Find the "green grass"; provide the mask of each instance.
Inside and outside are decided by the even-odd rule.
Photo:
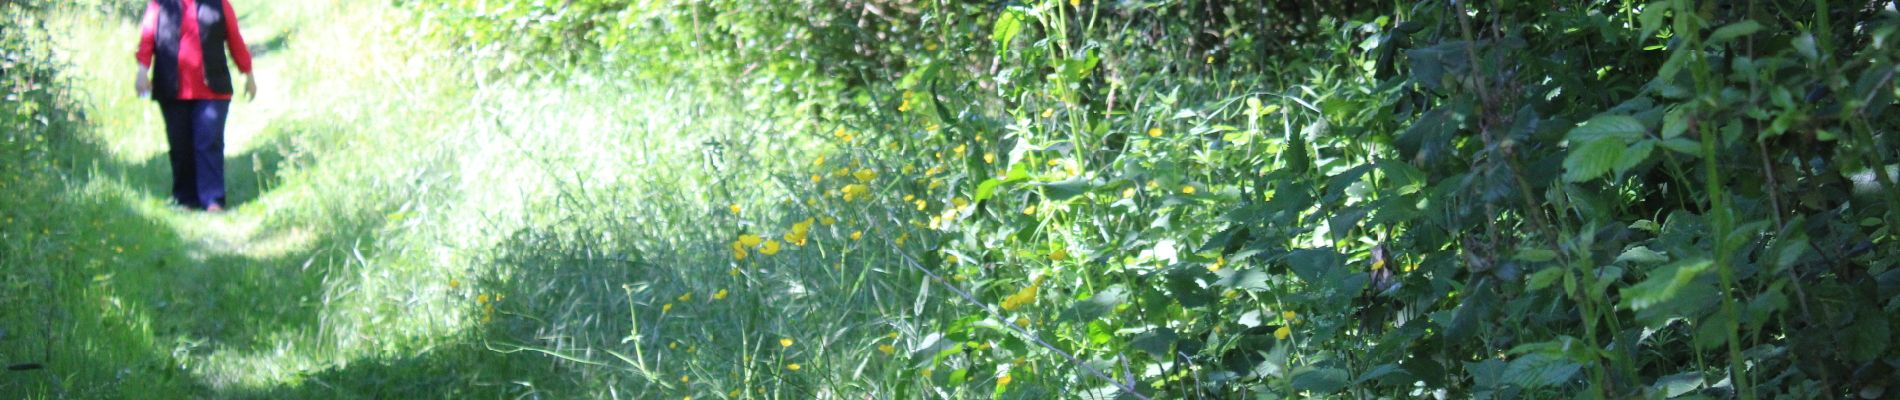
[[[374,2],[248,2],[239,8],[248,39],[258,46],[259,100],[234,104],[227,137],[233,212],[211,216],[166,205],[169,171],[157,107],[128,95],[133,64],[123,45],[137,36],[132,20],[76,10],[54,15],[48,28],[64,34],[61,48],[88,124],[60,149],[61,178],[29,196],[36,202],[5,214],[11,232],[42,232],[8,240],[31,252],[4,259],[16,295],[0,297],[0,363],[44,363],[44,370],[0,373],[0,391],[35,398],[516,398],[531,394],[555,398],[752,397],[920,396],[906,369],[877,350],[880,343],[921,348],[923,335],[911,320],[936,309],[911,307],[942,294],[916,290],[921,280],[883,253],[846,246],[797,250],[736,264],[725,248],[735,231],[771,231],[811,215],[790,197],[776,166],[809,162],[782,158],[810,142],[772,119],[685,82],[634,84],[614,76],[580,77],[549,84],[530,73],[496,73],[514,61],[499,53],[453,54],[430,42],[404,39],[343,21],[406,20],[402,12]],[[814,228],[813,240],[846,244],[848,231],[829,225]]]

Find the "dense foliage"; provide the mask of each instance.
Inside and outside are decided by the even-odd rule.
[[[537,164],[562,185],[548,216],[531,216],[479,260],[470,280],[442,279],[480,329],[453,359],[510,365],[387,367],[412,385],[356,393],[430,395],[431,386],[499,379],[556,395],[725,398],[1212,398],[1345,397],[1530,398],[1885,398],[1900,393],[1900,350],[1891,345],[1900,298],[1894,225],[1900,218],[1896,148],[1900,15],[1893,0],[1385,2],[802,0],[403,0],[416,21],[390,29],[423,31],[457,48],[467,84],[408,94],[451,98],[400,115],[472,130],[528,153],[535,142],[585,161],[597,150],[514,136],[543,129],[665,130],[664,122],[692,128],[702,160],[658,160],[692,152],[661,148],[627,164],[670,170],[624,181]],[[60,231],[53,175],[80,170],[54,154],[78,120],[33,5],[0,0],[0,141],[0,266],[33,265],[0,271],[5,326],[32,326],[48,282],[88,283],[65,260],[82,235]],[[358,201],[346,208],[376,235],[440,220],[419,200]],[[321,253],[374,274],[409,274],[388,293],[409,289],[420,269],[373,270],[356,241],[338,239]],[[450,242],[446,232],[380,241],[393,254],[438,262],[414,243]],[[367,341],[383,323],[356,321],[313,341]],[[373,180],[426,193],[437,166]],[[449,165],[456,148],[431,138],[389,142],[440,152],[415,157]],[[298,376],[311,382],[362,375],[375,387],[385,370],[337,368]],[[553,93],[591,86],[581,108],[550,114]],[[337,172],[315,191],[345,203],[355,182]],[[99,1],[85,4],[127,18],[141,1]],[[589,180],[668,188],[680,194],[621,190]],[[666,114],[667,118],[586,119],[612,112]],[[398,125],[351,111],[353,127]],[[715,182],[671,171],[698,163]],[[350,137],[316,128],[293,136]],[[404,161],[398,154],[347,172]],[[632,93],[663,100],[614,100]],[[409,134],[442,130],[414,123]]]
[[[929,284],[968,289],[981,304],[935,298],[951,317],[928,322],[929,334],[954,344],[905,349],[924,386],[990,385],[999,396],[1130,390],[1157,397],[1226,397],[1274,394],[1490,397],[1879,397],[1890,395],[1900,354],[1890,345],[1900,293],[1892,227],[1900,207],[1895,181],[1896,12],[1892,1],[1443,2],[1331,5],[1326,2],[1118,1],[639,1],[418,2],[437,32],[467,46],[532,50],[532,69],[632,67],[732,86],[784,119],[796,138],[824,141],[823,152],[778,172],[800,201],[785,227],[734,228],[735,266],[780,251],[779,232],[802,247],[814,217],[850,233],[843,246],[893,252],[942,278]]]

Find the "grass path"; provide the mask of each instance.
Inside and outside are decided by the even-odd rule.
[[[771,113],[742,108],[723,91],[674,82],[646,83],[610,70],[549,82],[505,52],[451,53],[407,34],[409,16],[381,1],[237,2],[247,38],[254,44],[261,96],[234,104],[227,135],[228,180],[235,211],[214,216],[166,206],[170,175],[157,107],[129,95],[134,20],[73,11],[52,19],[90,124],[62,154],[67,177],[48,198],[45,212],[17,213],[24,226],[39,227],[22,286],[44,289],[0,301],[0,318],[0,363],[44,362],[45,370],[0,374],[0,393],[23,393],[29,398],[806,398],[854,393],[909,398],[902,361],[888,359],[893,344],[930,352],[947,345],[908,320],[926,314],[918,278],[851,244],[735,264],[725,247],[736,232],[777,230],[810,217],[772,166],[804,163],[795,130],[774,124]],[[852,232],[825,224],[812,240],[844,244]],[[390,30],[363,29],[361,21],[389,21]]]
[[[516,90],[459,82],[464,61],[428,47],[428,42],[362,29],[359,21],[408,21],[384,1],[239,2],[245,33],[255,49],[261,96],[253,102],[235,102],[227,133],[228,181],[236,211],[218,216],[189,212],[164,204],[170,177],[157,107],[129,95],[135,20],[75,12],[51,20],[62,41],[92,126],[69,153],[70,176],[45,222],[47,240],[61,247],[47,251],[46,296],[37,299],[41,315],[19,315],[10,341],[0,341],[9,359],[44,358],[45,371],[0,375],[0,391],[55,398],[491,397],[556,389],[535,387],[548,362],[489,351],[469,339],[491,294],[478,284],[499,272],[478,261],[511,233],[557,213],[537,211],[566,181],[549,164],[611,166],[633,154],[651,159],[659,145],[638,150],[605,144],[624,143],[626,138],[587,135],[537,138],[508,131],[532,125],[578,133],[603,122],[608,110],[572,103],[585,94],[555,89]],[[608,186],[622,179],[590,180]]]

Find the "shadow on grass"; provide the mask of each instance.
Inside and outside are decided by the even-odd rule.
[[[188,398],[210,392],[211,386],[195,373],[194,356],[222,350],[261,355],[280,348],[287,339],[318,331],[327,277],[350,274],[362,265],[345,261],[348,251],[374,258],[378,249],[354,245],[373,241],[382,225],[374,209],[353,220],[325,221],[327,227],[271,226],[234,216],[215,216],[156,205],[169,196],[169,164],[162,155],[138,164],[121,164],[94,143],[71,137],[54,142],[56,170],[64,171],[64,182],[49,182],[0,211],[0,217],[17,220],[17,231],[40,234],[17,236],[26,252],[8,255],[0,278],[9,294],[0,299],[0,364],[38,366],[24,371],[0,371],[0,393],[59,398]],[[229,161],[233,205],[249,202],[276,185],[273,178],[285,163],[287,144],[265,143]]]
[[[253,202],[282,183],[281,172],[290,164],[289,155],[293,151],[288,139],[289,134],[274,135],[266,142],[253,145],[251,149],[237,154],[227,154],[225,162],[227,207],[234,209]],[[137,164],[105,163],[103,174],[122,177],[123,183],[137,190],[141,195],[159,199],[171,199],[173,172],[167,153],[161,152]],[[299,167],[311,167],[309,160],[301,158]]]
[[[630,366],[599,348],[632,348],[622,340],[633,327],[627,316],[631,302],[621,285],[634,280],[640,267],[627,256],[615,256],[608,246],[586,235],[554,233],[533,229],[519,232],[493,248],[498,271],[511,271],[504,276],[484,278],[476,285],[486,300],[477,307],[490,308],[486,323],[446,341],[451,344],[406,355],[357,360],[348,364],[308,373],[276,387],[223,393],[234,398],[283,399],[385,398],[396,399],[529,398],[590,398],[609,390],[636,398],[648,398]]]

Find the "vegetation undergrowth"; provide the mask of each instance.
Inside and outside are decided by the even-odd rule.
[[[0,363],[41,368],[0,374],[0,391],[36,397],[549,398],[1164,398],[1404,397],[1469,398],[1890,397],[1900,359],[1890,341],[1900,296],[1891,227],[1900,208],[1895,161],[1895,2],[1761,1],[1408,2],[1036,1],[427,0],[242,4],[269,94],[233,113],[234,187],[256,187],[231,215],[198,215],[164,207],[163,143],[150,106],[122,94],[130,58],[111,45],[131,38],[132,2],[97,0],[61,7],[6,3],[7,29],[7,162],[0,172],[0,267]],[[376,30],[336,21],[398,21]]]

